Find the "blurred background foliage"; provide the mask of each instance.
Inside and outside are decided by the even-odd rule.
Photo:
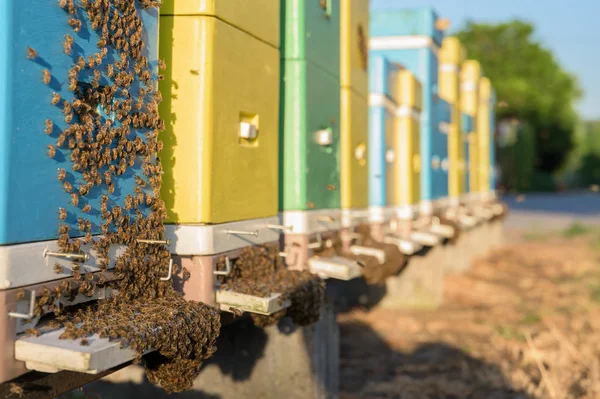
[[[566,184],[571,186],[593,184],[600,180],[600,122],[580,122],[574,107],[582,93],[575,77],[563,69],[553,53],[537,41],[533,24],[519,20],[514,20],[505,23],[493,24],[469,22],[456,35],[466,47],[469,58],[480,60],[484,74],[491,79],[496,90],[498,101],[496,109],[498,142],[497,157],[501,173],[500,183],[508,190],[519,191],[551,191]],[[596,138],[591,137],[592,130]]]

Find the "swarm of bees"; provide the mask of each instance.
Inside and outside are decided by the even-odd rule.
[[[262,327],[274,324],[282,317],[286,315],[291,317],[296,324],[301,325],[311,324],[319,320],[321,307],[324,299],[324,286],[321,279],[307,271],[293,271],[288,269],[279,255],[279,247],[277,243],[263,246],[250,247],[243,249],[238,258],[232,262],[230,275],[226,276],[218,276],[221,289],[262,297],[266,297],[274,293],[280,293],[282,302],[289,298],[292,304],[290,308],[281,311],[269,316],[251,314],[255,324]],[[217,270],[225,270],[225,257],[217,262]]]
[[[362,270],[363,276],[368,284],[381,284],[388,278],[399,273],[403,268],[405,264],[405,257],[399,250],[396,245],[382,243],[373,239],[371,235],[369,226],[365,225],[357,226],[355,233],[360,235],[359,241],[361,245],[378,249],[383,250],[385,254],[386,261],[382,264],[373,256],[361,255],[355,255],[349,252],[344,252],[340,254],[347,258],[356,260],[363,266]]]
[[[144,25],[138,13],[137,4],[143,9],[160,6],[159,2],[147,0],[58,0],[58,4],[67,14],[66,24],[76,33],[63,35],[63,53],[74,61],[66,76],[56,79],[68,82],[68,93],[52,93],[51,103],[63,112],[64,123],[46,119],[45,133],[57,141],[46,148],[50,159],[59,154],[71,162],[72,170],[58,169],[58,179],[65,192],[65,202],[58,212],[58,246],[63,253],[81,253],[81,244],[90,244],[102,272],[91,274],[79,258],[71,265],[72,277],[52,289],[45,289],[35,302],[35,316],[54,311],[57,322],[66,329],[61,339],[79,339],[81,345],[88,345],[88,336],[95,334],[119,341],[138,352],[140,362],[144,353],[153,348],[157,352],[145,361],[149,379],[169,392],[190,389],[204,359],[212,355],[220,328],[219,312],[204,304],[186,301],[173,290],[171,282],[160,279],[168,274],[170,254],[166,245],[138,243],[137,238],[164,240],[165,205],[160,198],[162,167],[157,154],[162,147],[157,135],[165,128],[157,110],[161,97],[156,88],[157,76],[146,55]],[[78,295],[92,296],[97,288],[108,284],[115,289],[116,295],[106,301],[72,310],[62,309],[60,298],[72,300]],[[97,51],[86,56],[76,56],[76,36],[83,29],[98,35]],[[107,281],[106,274],[113,246],[125,247],[122,255],[112,260],[114,277]],[[126,174],[134,176],[135,184],[132,194],[121,193],[120,182]],[[100,209],[93,209],[89,196],[92,191],[101,198]],[[42,82],[48,86],[54,77],[44,68]],[[28,46],[26,58],[35,59],[39,54]],[[100,222],[88,220],[87,215],[100,215]],[[57,264],[54,271],[61,272],[64,268]],[[94,237],[100,231],[102,236]]]

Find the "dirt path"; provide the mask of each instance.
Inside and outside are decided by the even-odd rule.
[[[600,398],[600,267],[599,232],[573,226],[559,234],[548,236],[527,236],[511,246],[478,260],[468,273],[449,277],[446,284],[446,303],[436,311],[393,311],[377,308],[368,312],[359,310],[340,316],[342,345],[341,398]]]

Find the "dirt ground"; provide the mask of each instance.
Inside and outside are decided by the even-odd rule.
[[[559,232],[526,232],[508,246],[476,261],[468,272],[448,277],[445,288],[445,303],[441,308],[431,311],[388,310],[377,307],[369,311],[358,310],[339,316],[341,331],[341,398],[419,398],[600,398],[600,230],[574,224]]]

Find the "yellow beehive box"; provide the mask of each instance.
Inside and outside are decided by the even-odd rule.
[[[422,85],[410,71],[406,69],[402,69],[398,74],[396,90],[397,91],[396,96],[399,105],[406,106],[421,111],[422,109]]]
[[[468,60],[463,63],[461,70],[461,86],[460,95],[461,111],[473,118],[473,132],[470,132],[468,137],[469,147],[469,180],[470,192],[480,192],[478,182],[479,182],[478,139],[477,135],[479,99],[479,82],[481,78],[481,67],[478,61],[474,60]]]
[[[490,136],[491,120],[490,122],[491,112],[490,105],[492,93],[492,86],[489,78],[483,76],[479,83],[479,105],[477,122],[478,150],[479,178],[478,176],[479,191],[488,193],[490,190]]]
[[[439,56],[439,94],[441,98],[449,103],[451,107],[451,122],[448,134],[448,150],[449,164],[448,185],[450,198],[459,199],[461,194],[465,191],[465,180],[464,167],[460,167],[464,164],[464,150],[461,125],[460,94],[460,75],[461,67],[466,57],[466,52],[464,48],[456,37],[447,37],[443,41]]]
[[[400,161],[396,163],[397,169],[390,177],[396,183],[388,182],[392,187],[398,187],[397,190],[390,191],[388,201],[395,206],[409,207],[418,204],[420,197],[420,170],[421,166],[420,155],[420,112],[422,108],[422,85],[409,70],[404,69],[399,72],[395,90],[398,101],[398,109],[396,115],[393,145],[394,150]]]
[[[159,108],[167,129],[162,136],[165,146],[161,156],[165,171],[161,193],[167,208],[169,223],[189,224],[204,223],[221,223],[276,215],[278,207],[278,135],[279,51],[274,47],[215,17],[194,15],[190,16],[161,16],[160,54],[169,66],[160,85],[164,100]]]
[[[250,34],[278,48],[280,44],[280,0],[164,0],[160,10],[161,16],[213,16]]]
[[[368,46],[369,24],[369,2],[366,0],[341,0],[340,43],[340,80],[342,88],[351,88],[362,95],[366,98],[368,95]]]
[[[340,175],[341,193],[341,209],[356,209],[367,208],[369,204],[368,167],[368,134],[369,130],[368,123],[368,101],[348,88],[342,88],[341,93],[340,131],[341,135],[340,139],[341,165]]]

